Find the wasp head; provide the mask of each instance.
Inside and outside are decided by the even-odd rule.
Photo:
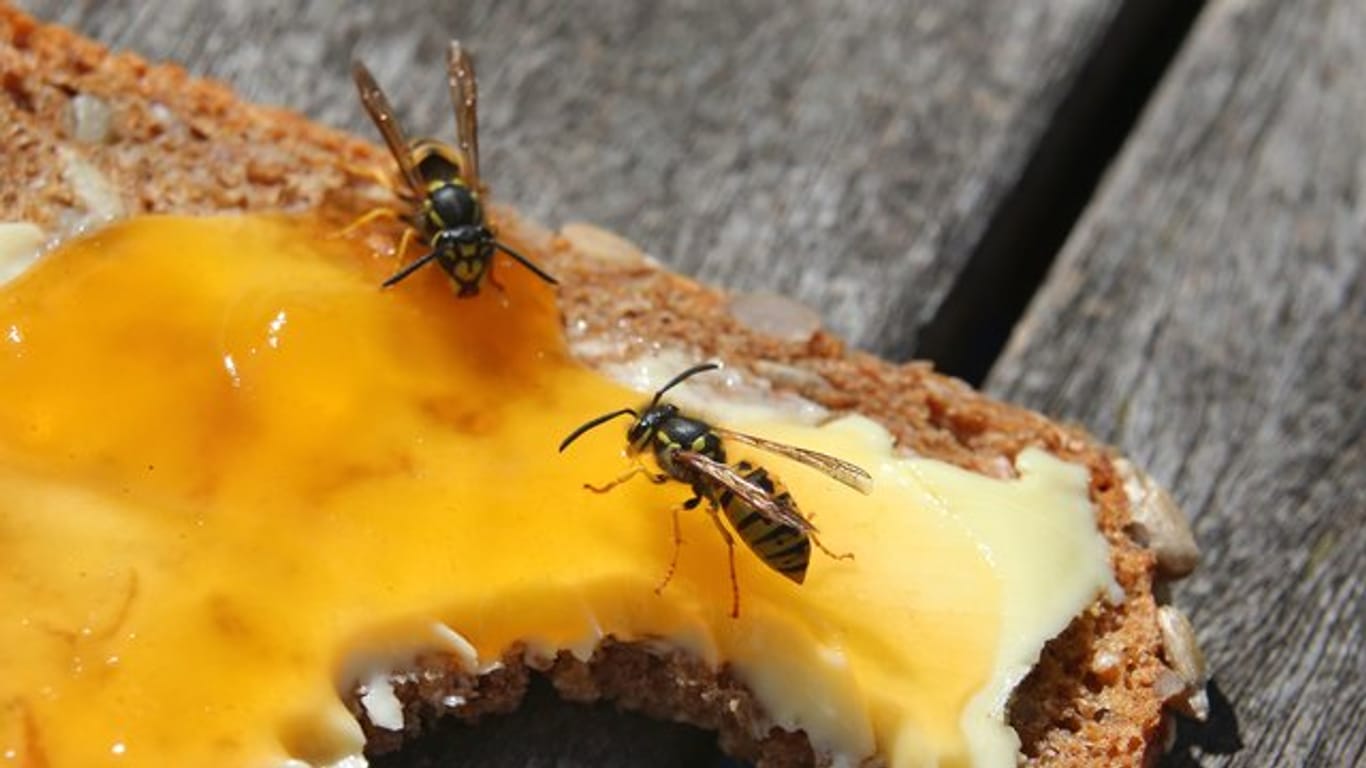
[[[664,403],[658,403],[643,409],[641,414],[632,424],[628,430],[629,453],[633,454],[646,450],[655,435],[667,421],[677,416],[678,408],[672,404]]]
[[[574,430],[560,445],[559,450],[563,450],[581,435],[605,422],[628,414],[635,418],[628,430],[628,453],[633,455],[648,448],[652,439],[666,423],[678,416],[679,410],[675,405],[661,402],[662,396],[676,385],[697,374],[719,368],[719,364],[707,363],[689,368],[669,381],[655,393],[651,401],[639,411],[629,408],[625,408],[605,414],[589,421]]]

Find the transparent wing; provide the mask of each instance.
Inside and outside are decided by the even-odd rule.
[[[813,468],[854,489],[866,494],[872,491],[872,477],[862,468],[845,461],[829,455],[767,440],[762,438],[713,426],[712,430],[723,438],[746,444],[799,462]]]
[[[393,110],[383,92],[367,68],[358,61],[353,64],[352,74],[357,86],[363,106],[377,127],[399,167],[404,180],[416,197],[423,194],[423,183],[413,164],[409,145],[398,123]]]
[[[679,462],[695,470],[729,490],[760,514],[771,521],[808,533],[816,533],[816,528],[794,508],[782,503],[758,486],[748,481],[730,466],[693,451],[679,450],[674,455],[674,461]]]
[[[476,190],[482,189],[479,171],[477,112],[478,103],[476,76],[472,60],[457,41],[452,41],[449,49],[448,66],[449,85],[457,123],[457,146],[463,156],[467,183]]]

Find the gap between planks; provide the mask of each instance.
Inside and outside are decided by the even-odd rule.
[[[1197,19],[1205,2],[1174,0],[1156,3],[1132,0],[1124,5],[1107,32],[1099,40],[1069,93],[1061,102],[1013,189],[1006,194],[979,244],[913,349],[895,350],[892,359],[929,359],[940,371],[981,386],[1110,165],[1116,157]]]

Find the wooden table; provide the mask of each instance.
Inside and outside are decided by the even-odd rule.
[[[1214,673],[1211,722],[1184,725],[1170,765],[1348,765],[1366,762],[1366,650],[1363,646],[1363,574],[1366,570],[1366,244],[1366,4],[1355,0],[1241,0],[1200,4],[1161,0],[889,2],[750,0],[738,3],[522,2],[392,0],[339,10],[333,3],[28,0],[20,5],[106,42],[228,81],[251,99],[282,104],[370,136],[346,72],[353,56],[367,60],[414,132],[450,136],[451,115],[441,74],[444,43],[460,36],[480,58],[484,172],[498,196],[550,224],[586,219],[620,231],[672,266],[737,291],[771,291],[801,298],[854,343],[894,359],[925,357],[1005,398],[1081,423],[1149,468],[1192,514],[1206,562],[1174,595],[1192,618]],[[600,711],[560,708],[536,693],[545,743],[571,753],[559,765],[715,765],[720,760],[696,733]],[[483,765],[549,764],[533,738],[501,739],[495,724],[463,749]],[[610,744],[563,734],[587,723],[617,736]]]

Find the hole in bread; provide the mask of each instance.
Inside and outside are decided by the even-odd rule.
[[[716,733],[687,725],[656,720],[636,713],[619,711],[609,703],[579,704],[562,701],[545,675],[533,674],[522,706],[510,714],[486,717],[471,725],[449,717],[438,720],[426,732],[407,740],[398,750],[380,755],[366,755],[377,768],[409,768],[413,766],[527,766],[532,765],[669,766],[738,766],[718,750]]]

